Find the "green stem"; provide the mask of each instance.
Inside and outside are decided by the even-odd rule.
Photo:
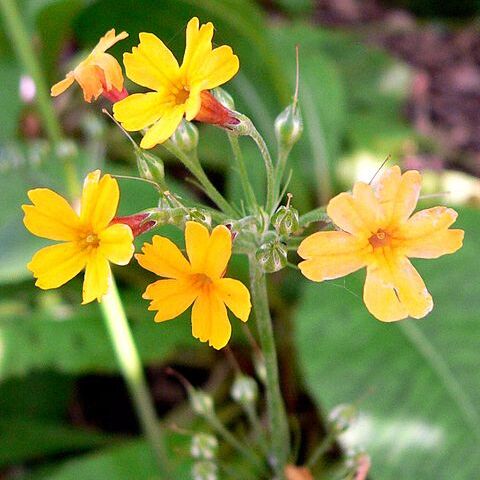
[[[237,213],[233,207],[228,202],[215,187],[211,182],[203,169],[198,159],[192,157],[188,155],[175,145],[171,140],[167,140],[163,145],[172,155],[176,156],[193,175],[197,178],[208,197],[226,214],[233,218],[237,218]]]
[[[264,161],[266,172],[267,188],[266,211],[268,215],[271,215],[276,202],[274,182],[275,184],[275,173],[272,160],[267,146],[263,138],[255,127],[251,121],[248,130],[248,135],[255,141]]]
[[[266,375],[266,388],[269,429],[271,445],[271,464],[279,480],[284,478],[284,470],[289,454],[290,444],[288,423],[284,404],[280,390],[277,357],[271,317],[270,315],[265,276],[254,256],[249,256],[250,274],[250,284],[253,304],[261,348],[265,359]]]
[[[333,432],[329,432],[322,442],[318,445],[308,460],[306,464],[307,468],[313,468],[321,457],[328,451],[334,442],[336,437]]]
[[[160,471],[165,477],[161,478],[169,478],[168,459],[165,449],[163,437],[150,395],[139,356],[113,276],[111,276],[108,293],[104,296],[100,305],[101,309],[120,368],[126,382],[136,410],[138,418],[155,454]]]
[[[292,147],[291,146],[288,148],[284,148],[280,150],[275,168],[274,175],[274,195],[277,200],[278,196],[279,198],[282,179],[284,174],[287,162],[288,157]]]
[[[29,74],[32,78],[36,86],[36,98],[38,110],[43,122],[47,134],[55,149],[57,149],[62,140],[62,133],[51,100],[49,96],[45,78],[39,64],[38,59],[34,52],[29,36],[28,32],[19,11],[15,0],[0,0],[0,6],[5,22],[5,26],[11,39],[18,58],[22,66]],[[69,155],[63,156],[56,153],[63,162],[67,181],[70,191],[76,194],[78,193],[78,183],[74,164]]]
[[[228,136],[230,143],[236,162],[238,170],[240,175],[240,179],[246,200],[247,204],[250,208],[252,212],[257,210],[257,206],[258,206],[254,191],[249,180],[248,174],[245,165],[243,156],[240,147],[238,137],[229,133]]]
[[[328,216],[326,212],[326,207],[319,207],[305,214],[300,216],[299,223],[301,227],[305,227],[312,223],[320,221],[325,222],[330,222],[330,218]]]

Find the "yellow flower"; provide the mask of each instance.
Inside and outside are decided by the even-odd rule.
[[[108,289],[110,270],[109,262],[125,266],[130,260],[134,252],[132,231],[127,225],[121,224],[109,225],[115,215],[119,200],[119,190],[117,182],[109,175],[105,175],[100,179],[101,172],[97,169],[85,178],[79,216],[65,199],[50,189],[41,188],[30,190],[27,195],[34,205],[23,205],[25,227],[32,233],[43,238],[64,242],[43,248],[34,255],[28,267],[36,279],[36,286],[45,289],[57,288],[69,281],[85,268],[85,276],[83,286],[83,305],[97,299],[99,302]]]
[[[83,91],[85,101],[90,102],[94,99],[96,100],[101,94],[111,92],[116,94],[117,100],[125,97],[126,93],[123,88],[124,81],[121,67],[116,59],[105,51],[119,41],[128,37],[127,33],[123,32],[116,36],[115,29],[111,29],[101,38],[96,46],[86,59],[81,62],[73,71],[68,72],[65,79],[52,86],[51,91],[51,95],[55,97],[62,93],[73,84],[74,80],[78,82]]]
[[[352,193],[342,193],[330,200],[327,209],[328,215],[340,230],[314,233],[303,241],[298,250],[299,255],[305,260],[298,265],[308,279],[319,282],[344,276],[366,266],[367,272],[363,295],[364,301],[370,313],[380,320],[388,322],[402,319],[407,317],[420,318],[428,314],[433,307],[433,301],[422,279],[408,258],[435,258],[457,251],[462,245],[464,234],[462,230],[450,230],[458,215],[453,209],[440,206],[420,211],[411,216],[416,206],[421,186],[421,175],[416,171],[408,171],[402,175],[400,169],[396,166],[385,171],[375,187],[359,182],[355,184]]]
[[[233,77],[239,69],[238,57],[234,55],[231,48],[225,45],[212,49],[213,26],[210,22],[199,27],[199,20],[195,17],[188,22],[186,33],[186,48],[181,67],[171,52],[159,38],[150,33],[139,33],[140,44],[129,53],[123,54],[127,77],[138,84],[151,89],[153,92],[134,94],[115,104],[113,108],[115,118],[129,131],[138,131],[150,126],[140,144],[142,148],[151,148],[167,140],[177,128],[183,116],[188,120],[194,119],[200,111],[202,102],[202,92],[222,85]]]
[[[175,318],[187,309],[193,302],[192,317],[192,335],[203,342],[209,341],[209,344],[218,350],[226,345],[231,335],[231,326],[228,318],[226,306],[232,311],[234,315],[244,322],[248,320],[251,307],[249,290],[239,281],[229,278],[223,278],[231,255],[232,243],[230,231],[224,226],[216,226],[210,235],[207,228],[198,223],[190,221],[186,223],[185,236],[186,250],[189,260],[187,261],[175,244],[168,239],[157,235],[153,237],[152,244],[145,243],[142,250],[143,254],[137,254],[136,258],[142,267],[166,278],[150,284],[142,296],[151,301],[149,310],[158,310],[154,321],[161,322]]]

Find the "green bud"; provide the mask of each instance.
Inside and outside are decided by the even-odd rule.
[[[217,465],[210,461],[199,461],[194,464],[192,468],[192,474],[193,480],[217,480]]]
[[[302,134],[303,130],[303,121],[297,104],[291,104],[284,109],[277,117],[275,121],[275,132],[279,148],[279,150],[290,149],[298,141]]]
[[[232,385],[230,393],[232,397],[237,403],[245,405],[246,404],[251,404],[255,402],[257,398],[258,394],[258,386],[254,379],[248,376],[244,375],[238,375]]]
[[[202,391],[197,390],[192,387],[188,391],[190,403],[193,410],[196,414],[202,416],[206,417],[214,415],[214,409],[213,400],[211,396]]]
[[[199,433],[192,436],[191,449],[191,455],[195,458],[207,460],[211,460],[215,458],[217,454],[218,446],[218,442],[216,437],[212,435],[204,433]]]
[[[213,93],[215,97],[222,105],[230,110],[235,110],[235,105],[233,97],[225,90],[219,87],[218,87],[213,90]]]
[[[347,404],[340,404],[331,411],[329,415],[328,420],[330,427],[335,433],[339,434],[347,430],[357,420],[358,414],[357,408],[353,405]]]
[[[299,214],[297,210],[288,205],[289,206],[280,206],[275,213],[272,218],[272,223],[276,231],[280,235],[288,236],[296,232],[299,228]]]
[[[164,164],[162,160],[157,156],[145,150],[139,148],[135,148],[135,153],[137,162],[137,166],[139,173],[141,177],[159,184],[162,185],[164,184],[165,175],[164,168]]]
[[[265,272],[272,273],[280,270],[286,266],[288,261],[287,256],[287,250],[285,245],[277,240],[265,243],[258,248],[256,254],[256,259]]]
[[[183,119],[182,121],[173,134],[171,140],[179,149],[186,153],[190,153],[196,149],[198,144],[199,136],[197,127],[192,123]]]

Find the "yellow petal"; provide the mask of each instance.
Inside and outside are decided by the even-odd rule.
[[[101,254],[103,254],[109,261],[118,265],[125,265],[129,263],[134,252],[133,239],[133,235],[130,227],[124,224],[114,224],[99,233],[98,237],[100,242],[98,247]]]
[[[191,269],[189,264],[176,245],[170,239],[156,235],[152,238],[152,244],[144,243],[142,250],[143,254],[137,254],[135,257],[142,267],[160,276],[168,278],[181,278],[191,274]]]
[[[223,348],[229,341],[231,334],[231,326],[228,317],[225,305],[221,299],[213,292],[204,293],[197,298],[193,306],[192,313],[192,335],[196,338],[203,342],[209,340],[209,345],[217,349]]]
[[[74,74],[72,70],[71,72],[67,73],[66,77],[51,87],[51,96],[55,97],[61,94],[62,93],[72,85],[74,81]]]
[[[118,206],[119,198],[119,190],[117,181],[106,173],[100,180],[100,169],[88,174],[84,182],[81,204],[81,212],[80,217],[83,224],[91,226],[96,233],[99,233],[106,228],[114,217]]]
[[[75,68],[74,73],[76,81],[77,81],[82,89],[85,101],[89,103],[93,100],[95,100],[103,93],[103,86],[102,82],[103,76],[103,71],[98,67],[92,64],[88,61],[85,61]]]
[[[123,75],[121,67],[118,62],[114,57],[109,54],[103,53],[97,54],[94,58],[93,63],[103,71],[106,91],[110,91],[112,87],[120,91],[123,89],[123,85],[124,81]]]
[[[37,280],[35,285],[43,289],[47,289],[56,288],[64,284],[77,275],[85,266],[87,259],[86,254],[73,242],[59,244],[46,247],[36,252],[31,261],[27,266]]]
[[[126,71],[127,77],[139,85],[158,91],[166,89],[169,90],[177,83],[179,75],[179,68],[178,63],[172,53],[158,37],[150,33],[139,33],[140,44],[132,49],[132,53],[125,53],[123,58]]]
[[[250,313],[251,307],[250,294],[248,289],[240,281],[229,278],[221,278],[215,282],[214,287],[217,294],[220,298],[234,314],[236,317],[245,322],[247,321]]]
[[[190,221],[186,223],[185,232],[185,237],[186,251],[192,268],[192,272],[199,273],[204,273],[204,263],[207,252],[210,236],[208,229],[203,225],[196,222]]]
[[[151,125],[157,121],[165,112],[167,107],[171,104],[171,100],[164,93],[152,92],[144,94],[140,93],[131,95],[113,105],[113,110],[115,119],[120,122],[125,129],[129,131],[138,131]]]
[[[189,84],[191,79],[195,75],[196,71],[200,68],[207,57],[211,53],[212,47],[212,39],[214,31],[213,24],[210,22],[199,27],[199,19],[195,17],[188,22],[186,30],[186,45],[185,52],[181,68],[182,74]]]
[[[356,210],[363,223],[371,233],[376,233],[379,228],[383,226],[383,211],[375,195],[373,188],[367,184],[362,182],[358,182],[354,185],[352,194]]]
[[[355,237],[347,233],[338,231],[331,231],[327,232],[318,232],[311,235],[302,241],[298,250],[298,254],[306,260],[298,264],[299,268],[304,276],[313,281],[318,281],[329,280],[341,277],[349,274],[365,266],[367,262],[368,256],[372,249],[367,241],[360,241]]]
[[[92,52],[93,54],[100,53],[104,52],[119,41],[124,39],[128,37],[128,33],[124,31],[117,35],[115,35],[115,29],[111,29],[101,38],[96,46]]]
[[[34,205],[23,205],[22,208],[25,214],[23,221],[27,229],[35,235],[48,239],[64,241],[73,240],[77,238],[80,225],[80,219],[65,199],[53,191],[48,189],[41,188],[28,191],[28,196]]]
[[[206,56],[196,70],[191,70],[189,77],[189,82],[192,87],[199,85],[202,90],[215,88],[225,83],[235,76],[239,69],[239,60],[237,56],[233,54],[231,47],[224,45],[215,49]]]
[[[365,216],[365,212],[362,211],[362,206],[357,203],[351,194],[343,192],[331,199],[327,207],[327,213],[334,223],[337,226],[346,232],[364,238],[368,238],[373,233],[369,227],[369,223],[365,223],[363,216]]]
[[[402,251],[407,257],[426,258],[437,258],[443,255],[455,252],[462,246],[464,234],[463,230],[448,230],[448,227],[454,223],[458,215],[454,210],[443,206],[439,206],[418,212],[411,217],[396,233],[401,239],[401,247]]]
[[[202,104],[201,91],[197,88],[193,88],[190,92],[189,96],[184,105],[185,109],[185,118],[189,121],[193,120],[197,115],[201,108]]]
[[[101,302],[102,297],[107,293],[110,279],[110,267],[107,259],[102,255],[98,249],[91,253],[87,261],[83,286],[83,299],[82,304],[86,304],[96,299]]]
[[[376,195],[383,208],[385,217],[388,225],[397,225],[405,222],[413,212],[417,203],[421,188],[421,176],[418,171],[412,170],[408,171],[401,175],[399,167],[396,166],[386,170],[380,178],[375,189]]]
[[[167,109],[159,120],[151,127],[147,131],[140,144],[141,147],[145,149],[149,149],[164,142],[171,137],[179,125],[184,114],[184,105],[177,105],[177,106]]]
[[[166,280],[160,280],[149,285],[143,295],[144,299],[152,300],[148,310],[157,310],[158,312],[155,316],[155,321],[158,322],[169,320],[176,317],[188,309],[198,295],[198,290],[192,288],[191,283],[184,279],[170,279]]]

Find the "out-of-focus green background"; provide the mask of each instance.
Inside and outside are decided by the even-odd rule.
[[[274,0],[259,3],[245,0],[22,0],[19,4],[49,86],[57,81],[111,28],[129,31],[130,37],[110,50],[118,58],[137,43],[139,31],[155,32],[180,57],[183,53],[185,24],[194,14],[215,24],[215,43],[231,45],[241,60],[240,73],[225,87],[235,99],[237,109],[251,117],[274,151],[273,121],[293,97],[295,73],[295,44],[300,46],[300,103],[305,125],[304,135],[291,154],[292,181],[288,187],[301,214],[326,202],[336,192],[349,188],[354,180],[369,178],[389,153],[393,163],[425,169],[426,193],[450,191],[451,195],[425,200],[423,206],[450,202],[460,211],[458,226],[466,231],[465,247],[454,256],[415,262],[434,298],[436,307],[426,319],[386,325],[369,316],[361,300],[364,272],[323,284],[311,284],[291,269],[271,276],[271,294],[287,405],[293,417],[316,415],[307,395],[324,415],[339,403],[354,403],[360,411],[359,420],[339,439],[343,449],[364,448],[372,457],[371,479],[475,480],[480,469],[480,261],[480,226],[478,173],[480,164],[474,141],[461,143],[456,137],[475,138],[480,115],[462,113],[462,104],[480,105],[479,59],[473,53],[479,40],[476,2],[405,2]],[[145,443],[135,435],[138,431],[97,306],[80,306],[80,277],[57,291],[37,291],[25,266],[34,251],[46,244],[23,229],[21,208],[29,188],[45,185],[65,194],[62,170],[54,158],[32,99],[29,81],[14,55],[11,40],[0,26],[0,478],[34,480],[154,479],[156,468]],[[180,388],[162,373],[163,366],[174,365],[196,384],[214,393],[219,410],[231,421],[228,396],[220,380],[231,378],[224,356],[191,338],[188,316],[156,326],[140,294],[153,277],[134,265],[116,270],[131,325],[150,379],[159,414],[171,422],[192,428]],[[102,103],[84,104],[77,85],[54,102],[66,135],[76,146],[75,160],[82,175],[95,168],[117,173],[135,175],[135,160],[129,143],[101,112]],[[229,198],[238,202],[240,191],[225,133],[208,126],[200,126],[200,160]],[[155,193],[148,185],[122,180],[121,214],[133,213],[156,204]],[[188,434],[169,432],[170,448],[179,468],[178,478],[189,478]],[[186,172],[161,152],[173,190],[191,199],[199,193],[185,180]],[[240,140],[257,193],[263,190],[262,161],[249,140]],[[248,356],[248,345],[234,320],[233,344],[238,357]],[[320,433],[304,427],[300,440],[302,453]],[[247,281],[245,262],[236,257],[231,268],[233,274]],[[444,41],[459,50],[436,61]],[[443,67],[458,77],[455,82],[436,78]],[[424,58],[410,53],[425,48]]]

